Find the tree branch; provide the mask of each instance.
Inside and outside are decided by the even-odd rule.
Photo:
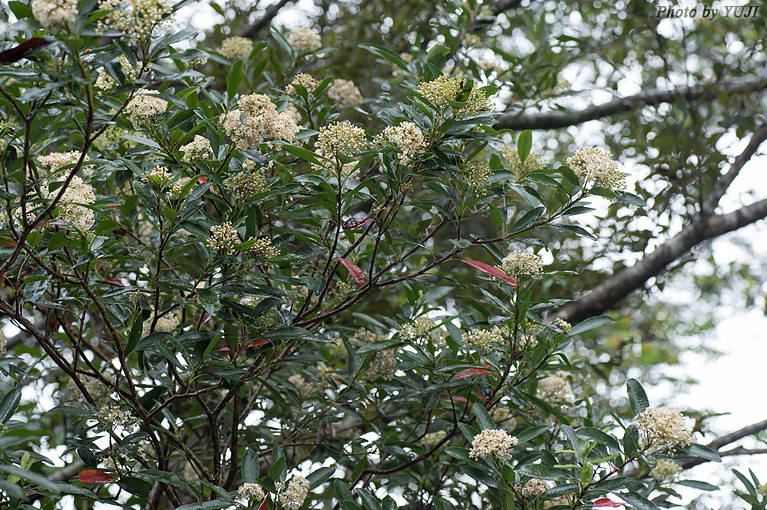
[[[744,427],[736,431],[716,439],[705,445],[715,451],[723,446],[762,431],[767,430],[767,419],[763,421]],[[767,449],[748,449],[741,447],[737,447],[724,452],[718,452],[720,456],[728,456],[767,453]],[[686,459],[681,462],[682,467],[687,469],[709,461],[699,457],[694,458]]]
[[[663,103],[673,102],[676,98],[683,97],[689,101],[699,99],[714,99],[721,93],[732,94],[762,90],[767,88],[767,77],[736,79],[706,84],[701,84],[689,87],[681,87],[671,90],[652,89],[635,95],[617,99],[598,105],[592,105],[582,110],[576,111],[557,111],[522,114],[511,114],[501,115],[494,126],[495,129],[509,129],[513,130],[536,129],[556,129],[576,125],[581,123],[635,110],[645,106],[653,106]]]
[[[754,155],[761,144],[767,137],[767,123],[760,126],[754,133],[747,147],[735,160],[727,173],[718,180],[713,189],[703,204],[701,213],[704,215],[713,213],[714,210],[730,185],[739,174],[740,171],[745,164]]]
[[[252,25],[243,30],[240,35],[242,36],[251,38],[256,36],[259,32],[270,24],[272,20],[286,4],[287,4],[293,0],[279,0],[278,2],[268,7],[261,18]]]
[[[633,266],[625,269],[596,287],[592,291],[563,308],[556,316],[574,324],[592,316],[598,315],[615,307],[616,303],[644,284],[647,280],[661,272],[670,264],[699,243],[738,229],[767,217],[767,198],[728,214],[705,217],[698,215],[676,235],[664,243]]]

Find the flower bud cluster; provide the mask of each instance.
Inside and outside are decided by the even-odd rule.
[[[626,185],[625,179],[627,174],[618,171],[618,163],[612,159],[612,154],[608,151],[604,151],[595,147],[589,147],[577,150],[573,155],[567,158],[567,164],[580,179],[585,187],[593,185],[615,191],[624,189]]]
[[[219,53],[230,61],[243,60],[247,60],[254,47],[253,41],[245,37],[235,36],[231,36],[223,41],[219,49]]]
[[[517,278],[521,275],[537,276],[543,273],[543,261],[541,257],[535,254],[526,253],[519,250],[515,250],[502,259],[501,264],[498,268],[506,274],[513,278]]]
[[[475,436],[472,442],[472,447],[468,455],[473,459],[483,458],[494,455],[503,460],[510,458],[512,454],[513,447],[518,444],[517,438],[508,434],[504,429],[486,429]]]
[[[335,79],[329,88],[327,93],[328,97],[334,101],[336,105],[343,106],[343,105],[358,106],[363,103],[363,98],[359,90],[353,81],[344,79]]]
[[[677,410],[661,407],[659,408],[648,408],[636,417],[640,434],[651,451],[666,450],[672,451],[678,447],[686,447],[693,443],[693,435],[686,425],[682,414]]]
[[[315,51],[321,47],[321,38],[319,32],[307,27],[301,27],[291,33],[288,39],[288,44],[299,51],[306,52]]]

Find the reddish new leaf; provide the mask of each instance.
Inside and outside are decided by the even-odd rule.
[[[608,498],[600,498],[593,502],[593,507],[598,508],[613,507],[615,508],[624,506],[623,503],[616,502]]]
[[[479,368],[470,368],[461,371],[455,374],[454,380],[459,380],[468,377],[480,375],[486,375],[490,374],[494,375],[494,373],[488,370]]]
[[[244,347],[249,348],[250,348],[266,344],[268,343],[268,341],[263,339],[258,339],[260,340],[255,340],[251,342]]]
[[[363,285],[365,282],[365,276],[362,270],[356,265],[355,265],[348,260],[344,258],[339,258],[339,260],[349,272],[352,276],[358,285]]]
[[[79,473],[79,480],[84,483],[107,483],[113,481],[114,477],[101,471],[97,470],[89,469],[91,470],[84,470]]]
[[[374,219],[369,217],[361,220],[353,217],[345,221],[342,225],[343,230],[351,230],[360,228],[368,222]]]
[[[514,287],[517,287],[517,282],[503,272],[496,268],[485,263],[479,261],[463,259],[449,259],[463,262],[476,268],[486,273],[501,279],[505,281]]]
[[[258,510],[266,510],[268,501],[269,501],[269,493],[267,493],[264,500],[259,507]]]
[[[51,42],[39,37],[37,38],[32,38],[10,49],[0,52],[0,64],[9,64],[14,63],[24,58],[28,55],[36,51],[49,44]]]

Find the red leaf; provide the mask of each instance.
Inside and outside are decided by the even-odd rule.
[[[349,272],[352,276],[358,285],[363,285],[365,282],[365,276],[362,270],[357,266],[352,263],[348,260],[344,258],[339,258],[339,260]]]
[[[514,287],[517,287],[517,282],[513,279],[498,269],[485,263],[478,261],[462,259],[449,259],[463,262],[491,275],[501,279],[505,281]]]
[[[351,230],[360,228],[368,222],[374,219],[369,217],[362,220],[352,217],[345,221],[342,225],[343,230]]]
[[[51,42],[39,37],[37,38],[32,38],[10,49],[0,52],[0,64],[10,64],[18,61],[30,54],[47,45]]]
[[[15,246],[17,245],[17,243],[8,241],[0,241],[0,245]]]
[[[607,507],[613,507],[615,508],[624,506],[623,503],[616,502],[608,498],[600,498],[593,502],[593,507],[598,507],[602,508]]]
[[[468,402],[468,399],[466,397],[460,396],[456,396],[452,397],[446,397],[441,400],[448,400],[466,403]]]
[[[494,374],[494,372],[485,369],[477,368],[470,368],[461,371],[455,374],[454,380],[459,380],[464,378],[473,376],[482,375]]]
[[[265,510],[267,506],[267,503],[269,499],[269,493],[267,493],[264,500],[259,507],[258,510]]]
[[[258,340],[255,340],[244,347],[249,348],[254,347],[262,345],[269,343],[267,340],[262,339]]]
[[[79,473],[79,480],[84,483],[107,483],[113,481],[114,477],[101,471],[92,469],[90,470],[84,470]]]

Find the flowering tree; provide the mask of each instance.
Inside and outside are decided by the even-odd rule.
[[[311,73],[323,55],[332,53],[319,33],[306,27],[259,43],[236,35],[211,48],[188,48],[192,33],[162,27],[181,6],[158,0],[103,1],[37,0],[11,3],[19,39],[0,54],[2,161],[0,299],[3,329],[18,331],[33,342],[16,344],[2,359],[2,503],[21,508],[109,505],[130,508],[333,508],[379,510],[397,508],[577,508],[627,505],[641,510],[658,507],[687,462],[719,459],[715,451],[699,444],[679,411],[650,406],[641,384],[630,378],[626,384],[630,411],[621,414],[596,406],[573,343],[613,321],[606,316],[578,316],[551,287],[575,278],[572,271],[552,270],[543,256],[551,239],[597,238],[578,218],[599,200],[635,210],[645,201],[626,190],[626,175],[607,150],[582,147],[547,163],[534,153],[531,130],[504,131],[511,119],[494,114],[498,91],[474,65],[463,72],[441,68],[457,58],[453,49],[438,43],[414,57],[368,43],[357,50],[388,70],[391,96],[367,101],[353,81]],[[705,481],[681,480],[688,487],[711,490]],[[764,504],[753,477],[754,505]]]

